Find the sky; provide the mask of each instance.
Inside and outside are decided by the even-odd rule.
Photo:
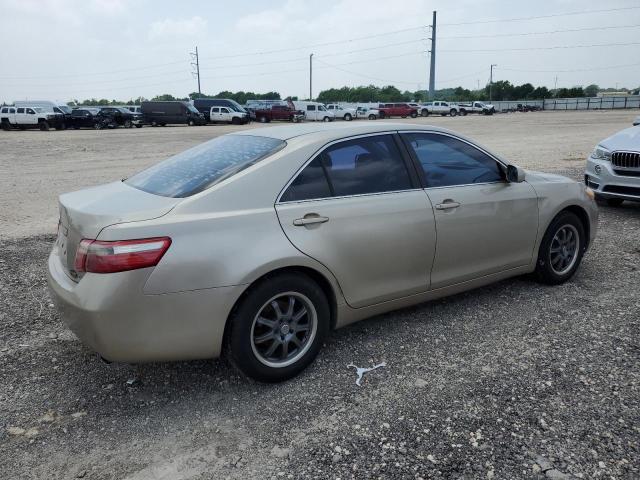
[[[583,86],[594,83],[604,87],[640,87],[640,0],[539,0],[535,2],[516,0],[272,0],[209,1],[121,0],[0,0],[0,66],[0,102],[33,99],[65,102],[73,99],[102,98],[125,100],[167,93],[182,97],[197,90],[190,53],[198,46],[202,93],[214,94],[223,90],[263,92],[278,91],[283,96],[309,97],[309,55],[313,53],[313,96],[325,88],[374,84],[379,86],[391,84],[403,90],[427,89],[432,12],[437,10],[436,45],[436,88],[461,86],[473,89],[488,83],[490,66],[495,63],[493,79],[553,88]]]

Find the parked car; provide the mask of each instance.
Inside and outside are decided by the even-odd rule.
[[[248,113],[231,110],[229,107],[211,107],[209,115],[209,120],[214,123],[218,122],[222,122],[232,124],[245,124],[249,122],[249,117]]]
[[[187,102],[183,101],[150,101],[146,102],[142,102],[141,106],[144,122],[153,126],[165,126],[168,124],[186,124],[190,126],[206,124],[206,119],[194,106]]]
[[[495,109],[494,105],[490,104],[486,104],[483,102],[475,101],[473,102],[459,105],[461,114],[465,115],[469,113],[478,113],[486,115],[491,115],[495,113]]]
[[[72,108],[65,104],[61,104],[57,102],[42,100],[20,101],[16,100],[13,104],[17,107],[29,107],[33,108],[35,107],[40,108],[42,112],[61,114],[63,117],[63,125],[57,129],[62,129],[66,128],[68,122],[68,118],[71,114]]]
[[[451,102],[441,101],[433,101],[427,105],[422,108],[421,113],[422,115],[427,116],[431,114],[438,114],[442,116],[451,115],[449,116],[455,117],[460,113],[464,115],[467,112],[462,112],[460,107],[456,104]]]
[[[141,107],[139,106],[133,106],[129,105],[127,106],[122,106],[125,108],[134,113],[137,113],[142,114]]]
[[[40,107],[19,107],[13,105],[9,106],[2,106],[0,109],[0,125],[3,130],[7,131],[13,129],[25,130],[26,129],[37,128],[43,131],[48,131],[52,127],[57,130],[61,130],[65,128],[65,122],[64,115],[60,113],[46,112]]]
[[[249,112],[245,108],[235,101],[231,99],[205,98],[200,98],[193,100],[193,106],[201,113],[205,116],[205,119],[209,120],[212,107],[224,107],[231,111],[246,114],[246,118],[249,119]]]
[[[379,116],[379,110],[377,109],[367,107],[359,106],[356,110],[355,114],[356,118],[361,118],[371,120],[376,120]]]
[[[305,116],[305,120],[312,121],[322,121],[327,122],[334,121],[335,117],[334,113],[326,109],[326,107],[322,104],[317,102],[303,101],[294,101],[295,108],[304,112]]]
[[[415,119],[418,115],[418,109],[411,107],[406,103],[386,103],[384,104],[380,104],[379,109],[379,118],[387,118],[395,116],[399,116],[403,118],[410,117]]]
[[[79,129],[82,128],[95,128],[99,120],[97,116],[99,109],[92,110],[81,108],[83,109],[73,109],[67,120],[67,128]]]
[[[82,341],[108,360],[124,362],[162,361],[218,357],[222,352],[245,374],[263,382],[281,381],[296,375],[315,358],[330,330],[375,315],[531,272],[543,283],[558,284],[572,278],[597,231],[597,210],[592,191],[580,183],[558,175],[527,172],[465,138],[450,131],[427,126],[370,122],[352,123],[340,122],[320,128],[313,123],[256,129],[219,136],[123,180],[59,196],[59,234],[48,260],[48,283],[63,320]]]
[[[327,104],[326,107],[327,111],[334,113],[335,118],[340,118],[346,121],[351,121],[356,115],[356,109],[341,106],[338,104]]]
[[[595,191],[597,197],[604,200],[611,206],[620,206],[625,200],[640,201],[640,128],[633,126],[619,132],[601,141],[595,148],[588,158],[585,174],[585,184]]]
[[[98,113],[98,117],[109,117],[109,125],[121,126],[125,128],[130,128],[134,126],[138,128],[142,127],[143,121],[143,115],[139,113],[135,113],[123,107],[117,107],[107,106],[105,107],[100,107],[100,111]]]
[[[305,117],[305,113],[288,105],[282,105],[270,104],[259,108],[252,109],[250,110],[252,118],[262,123],[267,123],[273,121],[280,121],[301,122]]]

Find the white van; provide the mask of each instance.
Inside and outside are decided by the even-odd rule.
[[[306,101],[293,101],[294,105],[297,110],[302,110],[305,114],[305,120],[310,121],[323,121],[327,122],[332,121],[336,118],[333,112],[327,110],[325,106],[322,103]]]

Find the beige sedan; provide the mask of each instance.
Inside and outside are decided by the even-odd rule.
[[[330,330],[370,316],[474,288],[509,277],[532,273],[545,283],[558,284],[573,276],[596,233],[597,211],[591,189],[561,176],[524,171],[460,135],[436,127],[370,122],[363,124],[307,124],[257,129],[222,136],[177,155],[127,179],[61,196],[59,234],[49,259],[49,284],[66,324],[86,344],[110,361],[136,362],[215,358],[225,353],[244,374],[262,381],[278,381],[293,377],[313,361]]]

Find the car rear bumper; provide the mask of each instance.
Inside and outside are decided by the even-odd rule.
[[[63,321],[81,341],[109,361],[136,363],[141,362],[199,359],[219,357],[221,351],[225,323],[233,306],[245,287],[241,286],[225,287],[156,295],[144,295],[143,289],[152,269],[145,269],[109,274],[86,274],[77,284],[66,275],[55,246],[48,259],[48,282],[50,291]]]
[[[587,160],[587,165],[585,173],[585,181],[586,185],[593,189],[598,196],[604,198],[618,198],[629,200],[640,201],[640,169],[636,170],[630,169],[626,170],[614,168],[610,161],[603,161],[594,159],[590,157]]]

